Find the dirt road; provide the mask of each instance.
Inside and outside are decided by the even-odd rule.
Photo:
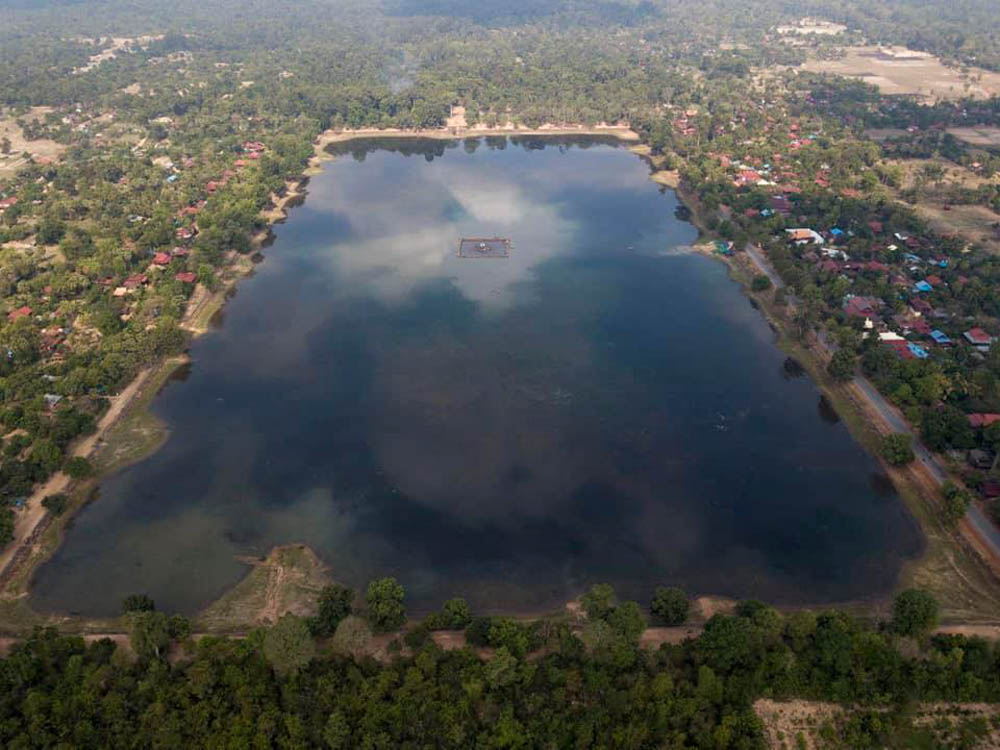
[[[931,451],[926,448],[900,413],[873,385],[867,378],[856,376],[851,384],[878,415],[891,431],[909,435],[913,438],[913,450],[917,460],[937,486],[943,485],[948,479],[948,473]],[[1000,530],[986,515],[978,504],[972,502],[965,518],[967,530],[975,537],[974,542],[992,556],[994,560],[1000,561]],[[783,283],[760,249],[749,243],[745,247],[745,251],[762,273],[768,276],[776,288],[781,288]],[[817,337],[820,347],[831,356],[836,347],[828,341],[821,330]]]
[[[51,476],[44,484],[37,488],[27,500],[24,508],[17,512],[15,520],[14,539],[0,554],[0,577],[3,575],[20,550],[31,540],[36,529],[45,517],[47,511],[42,506],[42,501],[46,496],[65,492],[71,481],[69,476],[60,471]],[[89,458],[110,427],[118,420],[140,391],[152,372],[153,368],[146,368],[116,396],[109,399],[111,406],[99,421],[95,432],[79,441],[71,450],[68,456]]]

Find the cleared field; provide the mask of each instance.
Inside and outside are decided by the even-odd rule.
[[[754,710],[764,726],[765,745],[772,750],[789,750],[796,747],[805,750],[831,750],[847,746],[845,726],[851,717],[864,713],[866,709],[816,701],[797,700],[777,701],[762,699],[754,703]],[[996,705],[973,703],[928,703],[915,706],[909,720],[906,739],[912,747],[958,747],[982,750],[994,750],[1000,747],[1000,732],[997,728],[997,720],[1000,710]],[[889,715],[886,708],[868,708],[879,713]]]
[[[1000,127],[986,126],[952,128],[947,130],[947,132],[962,141],[971,145],[987,148],[1000,148]]]
[[[917,95],[927,102],[968,97],[984,100],[1000,93],[1000,74],[973,68],[965,78],[958,70],[945,66],[937,57],[905,48],[853,47],[844,50],[844,57],[836,60],[810,60],[801,69],[814,72],[829,73],[863,80],[878,87],[885,95]]]
[[[24,153],[30,153],[34,159],[57,159],[65,150],[65,146],[47,139],[27,140],[22,130],[16,123],[17,118],[29,123],[34,119],[41,121],[52,108],[42,107],[34,107],[26,114],[19,118],[6,114],[0,117],[0,140],[7,138],[10,142],[10,154],[0,154],[0,178],[13,175],[27,163]]]

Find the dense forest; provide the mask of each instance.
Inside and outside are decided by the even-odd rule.
[[[699,637],[649,650],[638,646],[646,620],[636,602],[618,602],[609,586],[594,586],[581,600],[587,617],[581,622],[558,618],[524,623],[503,617],[471,618],[461,599],[392,638],[379,660],[370,652],[372,634],[399,626],[403,591],[391,578],[371,584],[365,602],[352,614],[352,593],[332,585],[322,595],[317,615],[307,620],[290,615],[242,639],[203,637],[194,642],[184,618],[161,616],[144,597],[131,597],[131,656],[107,638],[90,643],[49,630],[36,630],[0,662],[0,740],[6,748],[78,747],[405,748],[760,748],[764,742],[763,727],[752,706],[757,698],[835,701],[854,708],[819,729],[830,747],[916,747],[971,746],[996,728],[982,717],[943,716],[931,727],[914,720],[923,701],[1000,701],[1000,649],[978,638],[927,635],[935,624],[936,603],[920,590],[898,596],[890,619],[874,628],[838,611],[781,613],[757,601],[742,602],[733,614],[712,616]],[[431,637],[431,629],[465,626],[466,648],[442,650]],[[682,620],[688,603],[660,591],[659,615]]]
[[[1000,414],[1000,348],[964,340],[965,333],[1000,336],[1000,262],[984,245],[935,230],[913,206],[947,188],[935,167],[908,181],[898,159],[920,157],[975,172],[975,187],[948,187],[947,204],[1000,208],[1000,148],[970,148],[947,131],[958,125],[1000,126],[1000,99],[927,103],[792,68],[811,52],[836,53],[829,39],[791,46],[776,39],[774,27],[809,15],[847,25],[849,39],[910,45],[957,64],[1000,69],[1000,49],[994,0],[707,0],[461,2],[442,0],[169,3],[0,1],[0,104],[4,121],[24,136],[26,155],[1,140],[0,175],[0,426],[0,546],[12,540],[16,509],[40,482],[60,471],[81,482],[95,472],[87,459],[68,455],[75,440],[94,431],[112,396],[144,369],[184,350],[191,334],[183,318],[193,295],[220,291],[234,266],[259,249],[268,223],[262,214],[303,174],[318,135],[328,128],[443,127],[452,106],[464,106],[469,124],[628,123],[649,147],[650,169],[676,171],[688,202],[727,255],[757,243],[786,284],[771,297],[803,342],[823,336],[835,347],[828,374],[842,381],[861,371],[900,407],[929,448],[957,455],[959,481],[942,491],[941,513],[954,525],[977,493],[999,492],[1000,422],[969,419]],[[949,742],[914,718],[920,704],[933,701],[1000,702],[1000,650],[981,639],[933,634],[936,606],[923,592],[906,592],[887,621],[868,624],[840,611],[781,613],[755,601],[709,619],[700,637],[652,650],[638,647],[645,611],[601,589],[586,596],[582,621],[473,618],[459,603],[403,632],[402,591],[384,582],[358,607],[344,591],[327,591],[312,619],[290,617],[244,638],[192,637],[185,618],[163,616],[140,598],[127,606],[133,656],[113,643],[37,630],[0,662],[0,743],[5,747],[644,747],[755,748],[765,740],[753,703],[761,698],[829,701],[856,708],[827,729],[833,747],[967,747],[993,729],[983,720],[957,719]],[[899,466],[914,459],[908,438],[889,436],[883,457]],[[431,638],[434,630],[463,631],[468,648],[444,650]],[[97,64],[90,57],[112,47],[111,36],[143,36]],[[663,600],[649,606],[660,625],[683,622]],[[824,245],[789,240],[788,230],[813,226]],[[369,647],[380,630],[391,634],[377,660]],[[44,506],[56,517],[68,499],[53,495]],[[894,131],[891,140],[868,137],[873,128]],[[29,153],[42,142],[52,154]]]

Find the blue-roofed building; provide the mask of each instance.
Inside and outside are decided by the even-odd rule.
[[[937,261],[937,265],[941,268],[947,268],[949,264],[949,263],[948,259],[944,258],[941,259]]]
[[[950,338],[940,330],[936,329],[931,331],[930,336],[934,341],[940,345],[950,345],[952,342]]]
[[[923,262],[921,258],[911,253],[904,253],[903,257],[907,262],[914,263],[918,263],[918,264]]]
[[[933,287],[927,282],[922,280],[915,283],[914,289],[918,292],[929,292],[933,291]]]
[[[919,345],[912,342],[908,342],[907,347],[914,356],[919,359],[926,359],[929,355],[928,351]]]
[[[830,230],[831,234],[836,237],[840,237],[844,235],[844,231],[836,227],[835,227]]]

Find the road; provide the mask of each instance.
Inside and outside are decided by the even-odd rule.
[[[900,413],[871,383],[867,378],[856,376],[853,382],[890,428],[895,432],[910,435],[913,439],[913,450],[916,458],[928,471],[930,475],[939,486],[948,481],[948,473],[932,453],[925,447]],[[1000,560],[1000,530],[974,501],[970,506],[965,518],[974,533],[996,558]],[[744,249],[759,270],[768,277],[777,289],[785,285],[765,257],[761,249],[748,242]],[[821,330],[817,337],[820,344],[831,355],[837,347],[827,340]]]

